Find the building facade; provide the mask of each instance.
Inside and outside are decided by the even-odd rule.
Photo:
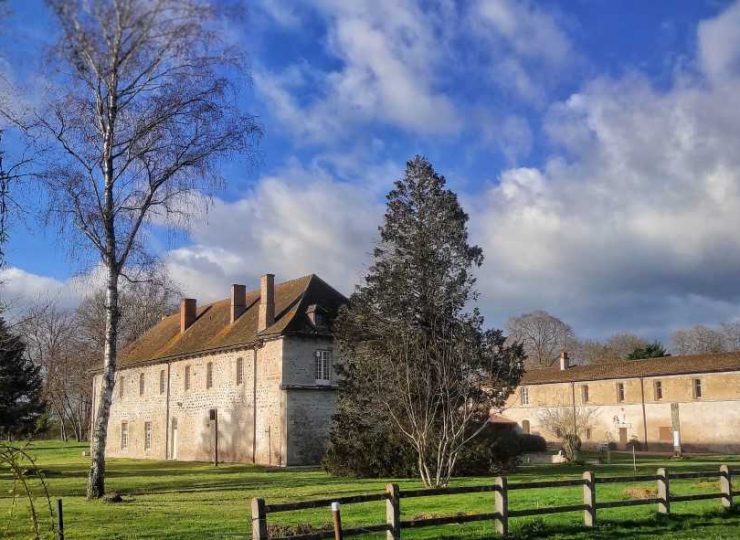
[[[585,447],[597,447],[605,443],[614,443],[619,448],[627,448],[631,441],[639,443],[639,447],[650,450],[671,450],[677,442],[683,451],[740,452],[740,352],[719,354],[656,358],[585,366],[569,366],[567,355],[561,356],[560,365],[553,368],[533,370],[525,374],[518,389],[507,401],[505,415],[517,423],[522,431],[541,435],[548,441],[557,442],[557,436],[547,429],[545,417],[557,410],[579,419],[589,417],[579,428],[581,438]]]
[[[120,354],[110,415],[106,456],[117,457],[235,462],[246,462],[278,466],[315,464],[320,461],[329,432],[335,397],[334,364],[336,360],[331,331],[332,321],[346,298],[314,274],[275,285],[273,275],[267,274],[260,279],[260,290],[246,291],[245,285],[232,285],[231,297],[199,308],[194,299],[183,299],[179,312],[164,319]],[[93,384],[94,411],[100,398],[102,375],[96,373]]]

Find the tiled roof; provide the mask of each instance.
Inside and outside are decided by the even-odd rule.
[[[529,370],[522,378],[520,385],[531,385],[564,382],[591,381],[605,379],[616,379],[645,377],[740,370],[740,352],[729,353],[707,354],[683,356],[674,356],[636,360],[631,360],[583,366],[574,366],[562,371],[557,367]]]
[[[316,303],[326,310],[329,320],[333,319],[340,306],[348,300],[316,275],[312,274],[275,285],[275,323],[262,332],[257,332],[258,307],[260,294],[258,289],[247,292],[247,309],[234,323],[230,324],[230,297],[198,308],[196,319],[184,333],[180,333],[180,321],[179,312],[169,315],[122,351],[119,355],[118,362],[119,370],[147,362],[248,345],[260,339],[281,335],[306,333],[316,335],[328,335],[328,330],[313,327],[306,316],[306,308]]]

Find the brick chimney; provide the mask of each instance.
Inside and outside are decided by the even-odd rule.
[[[188,298],[182,298],[180,304],[180,332],[183,333],[192,325],[196,318],[197,306],[196,299]]]
[[[231,289],[231,298],[230,323],[232,324],[243,314],[246,309],[246,286],[241,284],[232,284]]]
[[[568,354],[566,351],[562,351],[560,355],[559,362],[560,360],[560,370],[566,370],[570,367]]]
[[[274,274],[264,274],[260,280],[260,300],[258,314],[258,332],[262,332],[274,323],[275,314],[274,291]]]

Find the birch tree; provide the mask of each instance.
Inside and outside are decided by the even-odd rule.
[[[58,67],[56,97],[27,130],[43,146],[48,160],[42,178],[47,184],[51,210],[63,227],[70,225],[84,240],[73,239],[74,250],[91,247],[105,273],[105,329],[101,397],[95,416],[91,444],[91,462],[87,491],[88,498],[98,498],[105,494],[105,454],[109,413],[116,369],[119,316],[119,282],[145,259],[145,234],[153,222],[160,223],[189,214],[190,201],[212,193],[219,183],[218,164],[223,157],[248,150],[259,132],[254,119],[239,108],[237,83],[242,68],[238,49],[222,40],[226,32],[219,28],[219,4],[188,0],[48,0],[61,30],[58,45],[52,50],[53,65]]]

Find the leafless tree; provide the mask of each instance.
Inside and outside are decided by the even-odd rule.
[[[562,351],[575,348],[575,336],[571,327],[556,317],[544,311],[536,311],[510,318],[507,324],[507,328],[510,340],[518,342],[522,344],[527,355],[527,360],[525,364],[527,368],[539,368],[551,366],[557,359]]]
[[[574,355],[582,364],[590,364],[605,363],[625,360],[629,354],[638,348],[643,348],[650,344],[648,341],[634,334],[626,333],[619,333],[609,337],[606,341],[590,340],[585,340],[578,342]]]
[[[86,352],[83,336],[78,326],[74,311],[61,309],[53,303],[33,306],[22,322],[22,334],[27,346],[26,350],[32,361],[41,367],[41,373],[44,383],[44,397],[55,417],[59,420],[61,438],[66,441],[72,435],[78,442],[86,438],[91,401],[91,378],[88,371],[94,367],[95,360]]]
[[[521,360],[523,354],[519,345],[508,346],[501,331],[487,331],[482,338],[474,328],[465,325],[437,333],[422,332],[394,321],[390,325],[385,321],[374,319],[377,326],[363,331],[385,336],[382,340],[366,342],[353,350],[351,369],[356,382],[359,377],[373,388],[373,405],[378,407],[378,420],[388,417],[415,449],[421,481],[428,487],[446,486],[453,473],[460,450],[485,428],[492,408],[500,408],[517,383],[522,373]],[[371,319],[363,319],[371,325]]]
[[[578,443],[587,430],[592,428],[599,412],[595,407],[573,406],[572,404],[560,403],[555,405],[541,409],[538,415],[539,422],[542,427],[562,441],[564,454],[568,461],[575,460]]]
[[[720,325],[720,331],[724,337],[725,347],[726,351],[740,351],[740,322],[739,320],[725,322]]]
[[[689,328],[676,331],[672,336],[672,350],[675,355],[686,355],[725,352],[727,348],[726,340],[722,333],[718,331],[703,325],[696,325]]]
[[[119,319],[119,281],[143,258],[144,233],[153,220],[159,222],[187,215],[194,194],[210,194],[220,182],[217,164],[222,157],[250,149],[258,130],[253,118],[241,112],[236,98],[241,67],[239,51],[222,40],[227,33],[218,27],[220,5],[194,0],[48,0],[61,28],[59,43],[53,52],[54,65],[60,68],[58,98],[26,129],[46,152],[47,166],[42,176],[48,187],[50,207],[61,225],[70,224],[87,242],[74,244],[91,246],[105,269],[106,291],[106,320],[102,388],[91,444],[92,455],[87,494],[92,499],[105,493],[105,452],[108,420],[116,366]]]

